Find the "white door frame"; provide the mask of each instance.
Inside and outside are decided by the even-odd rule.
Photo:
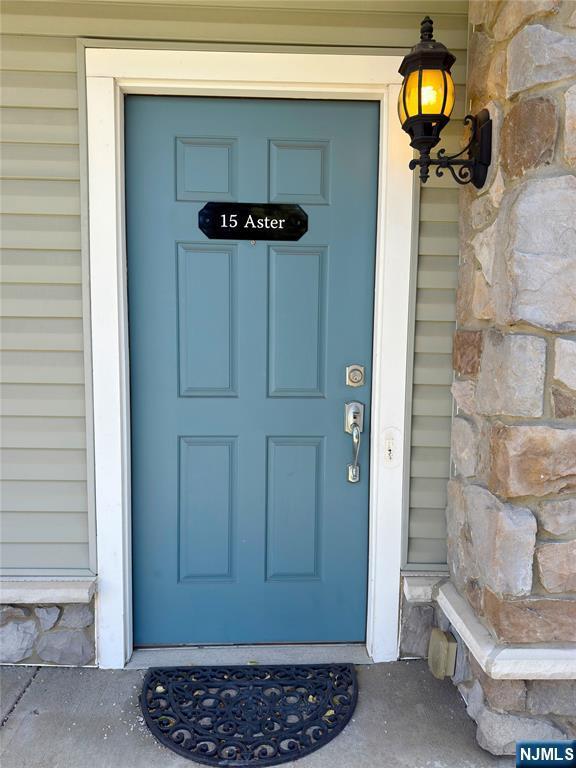
[[[101,668],[123,668],[132,651],[131,518],[130,483],[130,418],[125,236],[123,95],[127,93],[363,100],[378,100],[381,109],[375,295],[371,439],[367,651],[374,661],[396,660],[398,653],[398,625],[406,421],[410,287],[415,181],[407,166],[412,155],[406,135],[402,132],[394,109],[401,79],[397,72],[402,57],[392,56],[195,51],[187,50],[100,48],[85,49],[87,113],[91,330],[98,583],[97,637]]]

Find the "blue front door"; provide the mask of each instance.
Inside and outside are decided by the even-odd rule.
[[[134,599],[134,637],[136,645],[329,642],[362,641],[365,637],[367,585],[370,395],[378,153],[379,109],[374,102],[353,102],[130,96],[126,97],[126,187],[129,301]],[[298,241],[209,240],[198,228],[198,211],[209,201],[297,203],[308,213],[309,231]],[[347,467],[352,457],[352,437],[344,431],[344,403],[355,399],[366,405],[358,484],[347,482]],[[353,363],[365,366],[367,383],[354,389],[346,385],[345,368]]]

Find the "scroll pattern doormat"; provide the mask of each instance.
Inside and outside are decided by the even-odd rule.
[[[153,734],[163,745],[192,760],[209,765],[225,767],[272,766],[300,758],[320,748],[338,735],[350,720],[356,706],[358,691],[354,666],[347,664],[320,665],[221,666],[150,669],[145,677],[141,698],[141,707],[147,725]]]

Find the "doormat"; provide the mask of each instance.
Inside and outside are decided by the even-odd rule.
[[[140,702],[147,727],[163,745],[196,762],[222,767],[271,766],[294,760],[314,752],[336,737],[348,723],[356,706],[358,692],[355,668],[348,664],[321,664],[323,665],[215,666],[151,668],[145,677]]]

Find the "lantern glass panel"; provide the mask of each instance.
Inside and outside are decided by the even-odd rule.
[[[420,89],[421,95],[421,112],[419,100],[419,76],[420,70],[412,71],[405,79],[399,95],[398,111],[400,120],[402,124],[409,118],[422,114],[436,115],[443,114],[449,118],[454,105],[454,84],[450,73],[437,69],[421,69],[422,76]],[[444,93],[447,97],[444,103]]]
[[[404,124],[408,117],[405,110],[404,105],[404,95],[406,83],[406,79],[404,79],[399,93],[398,102],[398,114],[401,125]]]

